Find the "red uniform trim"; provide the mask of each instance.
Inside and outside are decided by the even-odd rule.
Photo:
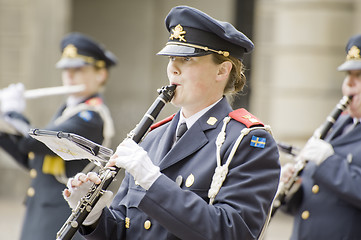
[[[100,97],[93,97],[95,98],[88,99],[85,103],[89,105],[94,106],[100,105],[104,102],[103,101]]]
[[[160,126],[168,122],[169,122],[174,118],[175,114],[174,112],[174,114],[154,124],[150,127],[150,131],[151,131]]]
[[[229,116],[237,121],[242,123],[245,124],[249,129],[249,127],[259,125],[264,126],[264,125],[260,120],[243,108],[232,111],[232,112],[229,113]]]

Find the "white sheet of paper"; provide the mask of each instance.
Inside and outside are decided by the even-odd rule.
[[[86,159],[98,161],[103,162],[104,160],[94,155],[83,149],[79,146],[65,138],[60,138],[52,136],[46,136],[32,135],[32,137],[42,142],[46,145],[55,153],[65,160],[73,160]]]

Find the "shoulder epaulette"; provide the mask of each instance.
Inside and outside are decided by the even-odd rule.
[[[103,102],[102,98],[98,97],[95,97],[91,98],[84,102],[88,105],[94,106],[101,105]]]
[[[150,127],[150,131],[151,131],[160,126],[161,126],[166,123],[169,122],[174,118],[175,114],[172,115],[154,124]]]
[[[248,128],[250,127],[259,125],[264,126],[264,125],[260,120],[250,113],[245,109],[244,108],[240,108],[229,113],[229,116],[233,119],[244,124]]]

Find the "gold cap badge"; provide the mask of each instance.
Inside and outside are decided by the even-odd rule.
[[[360,49],[356,46],[352,46],[348,52],[347,56],[347,60],[357,60],[361,58],[360,55]]]
[[[169,38],[169,39],[173,40],[175,37],[175,39],[179,39],[180,43],[182,41],[186,42],[184,34],[186,34],[186,31],[184,31],[182,26],[179,24],[174,28],[172,29],[172,33],[173,32]]]
[[[93,64],[98,67],[100,68],[104,68],[105,66],[105,61],[101,60],[97,60],[92,57],[78,54],[78,49],[72,44],[70,44],[66,46],[63,51],[62,58],[79,58],[83,59],[86,63]]]
[[[76,58],[78,54],[77,52],[77,48],[72,44],[70,44],[66,46],[63,51],[62,57],[72,58]]]

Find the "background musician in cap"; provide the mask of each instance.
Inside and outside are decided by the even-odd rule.
[[[108,109],[105,105],[100,94],[101,89],[105,86],[108,76],[109,68],[115,65],[117,60],[114,55],[88,36],[78,33],[70,33],[63,38],[61,45],[62,56],[55,66],[61,70],[63,85],[68,86],[81,84],[85,85],[84,90],[68,96],[65,104],[61,106],[46,128],[48,130],[69,132],[78,134],[100,144],[108,144],[114,132],[114,126]],[[31,187],[27,190],[26,211],[21,236],[21,240],[47,240],[56,238],[56,233],[71,213],[68,205],[61,194],[68,179],[81,171],[89,164],[89,160],[65,161],[56,155],[42,143],[28,136],[17,136],[5,134],[0,134],[0,144],[17,162],[30,171],[31,180]],[[24,94],[24,86],[20,84],[13,84],[1,91],[1,112],[12,119],[28,121],[22,113],[26,105]],[[73,239],[82,239],[80,234]]]
[[[361,118],[361,58],[360,54],[361,44],[361,35],[352,36],[346,46],[347,60],[337,68],[340,71],[347,73],[342,85],[342,92],[344,96],[353,96],[352,101],[345,113],[339,117],[325,140],[311,138],[301,152],[299,157],[310,160],[301,174],[302,180],[301,188],[284,208],[288,212],[295,216],[291,239],[295,240],[308,239],[361,239],[361,230],[359,226],[361,219],[361,129],[359,122]],[[293,165],[288,164],[282,168],[281,181],[286,183],[294,170]]]
[[[110,207],[104,207],[108,202],[103,196],[84,222],[80,230],[87,239],[222,239],[257,239],[260,235],[277,189],[280,171],[277,146],[269,131],[258,119],[244,109],[233,110],[224,95],[231,95],[242,90],[245,83],[244,68],[242,62],[243,54],[251,51],[254,47],[253,43],[242,33],[237,30],[229,23],[218,21],[198,10],[187,6],[180,6],[172,9],[166,18],[165,23],[170,35],[168,43],[158,54],[170,57],[167,70],[169,83],[177,85],[172,104],[180,108],[179,112],[155,125],[139,146],[132,140],[126,139],[118,147],[116,152],[109,162],[109,166],[115,165],[126,170],[126,175]],[[95,173],[79,174],[68,182],[68,187],[63,194],[72,207],[79,199],[82,191],[86,190],[92,181],[97,182],[101,179]],[[214,174],[218,163],[219,169]]]

